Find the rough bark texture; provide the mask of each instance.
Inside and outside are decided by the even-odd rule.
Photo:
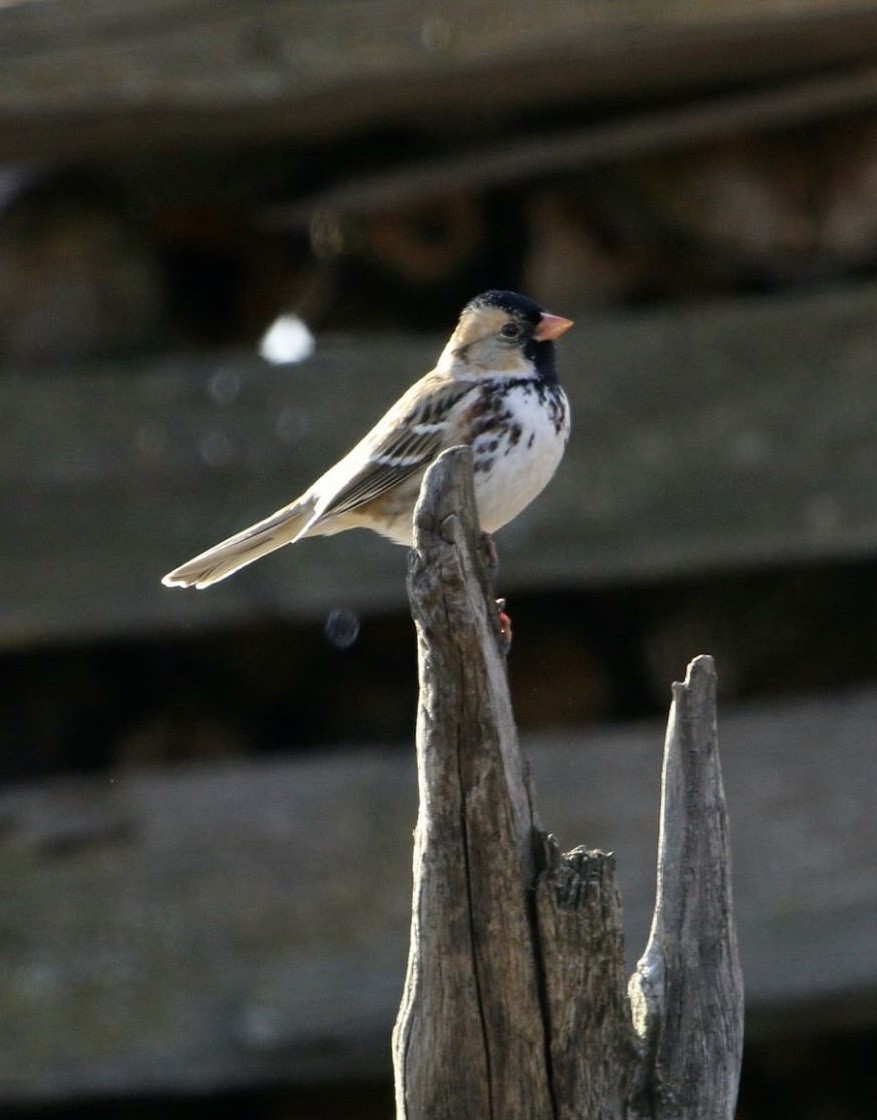
[[[527,776],[517,744],[490,582],[482,559],[472,493],[471,451],[461,448],[448,451],[429,472],[415,516],[415,550],[412,554],[409,588],[418,634],[421,687],[417,734],[420,807],[415,840],[411,946],[405,990],[394,1037],[398,1117],[408,1120],[500,1120],[511,1117],[536,1120],[552,1115],[529,888],[534,878],[533,821]]]
[[[715,731],[715,675],[711,657],[696,658],[683,685],[676,684],[665,748],[657,900],[649,943],[625,996],[620,911],[611,856],[579,849],[563,857],[553,840],[536,829],[530,788],[513,721],[489,575],[479,550],[469,449],[455,448],[441,456],[424,480],[417,511],[408,591],[417,628],[421,690],[417,735],[420,811],[415,838],[413,907],[408,975],[393,1042],[398,1120],[730,1120],[734,1112],[742,1046],[742,989],[731,910],[727,826]]]
[[[742,1050],[743,1022],[743,990],[732,912],[727,816],[717,746],[715,698],[716,678],[712,658],[701,655],[690,664],[685,684],[673,684],[673,699],[665,746],[656,905],[649,943],[630,982],[630,996],[635,1028],[642,1044],[641,1082],[631,1116],[651,1120],[731,1120],[734,1114]]]
[[[536,898],[541,966],[544,978],[545,1010],[549,1041],[549,1056],[557,1120],[621,1120],[632,1055],[632,1041],[625,992],[624,955],[620,901],[615,884],[615,861],[613,855],[580,847],[562,856],[550,836],[545,843],[548,866],[537,881]]]

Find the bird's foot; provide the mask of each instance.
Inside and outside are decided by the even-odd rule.
[[[512,641],[512,620],[505,610],[506,604],[506,598],[497,598],[496,603],[500,632],[500,641],[503,652],[507,654],[510,650]],[[482,532],[481,539],[481,547],[483,551],[485,563],[492,572],[496,571],[499,562],[498,553],[492,537],[488,532]]]
[[[503,652],[507,654],[510,650],[512,642],[512,620],[505,610],[506,604],[506,598],[497,598],[496,603],[498,613],[500,632],[500,639]]]

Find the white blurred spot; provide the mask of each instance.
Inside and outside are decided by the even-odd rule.
[[[336,608],[330,612],[324,627],[324,633],[329,643],[339,649],[347,649],[355,643],[359,635],[360,629],[360,620],[358,614],[347,608]]]
[[[204,433],[199,440],[198,447],[201,458],[208,466],[215,467],[226,465],[233,457],[234,449],[228,436],[221,429],[213,429]]]
[[[259,345],[259,354],[265,360],[273,364],[286,364],[300,362],[311,356],[315,348],[315,340],[304,321],[294,314],[284,314],[279,316],[263,335]]]
[[[220,405],[226,405],[232,403],[240,393],[241,381],[239,374],[234,370],[227,368],[221,368],[212,375],[209,384],[209,393],[214,402]]]
[[[34,170],[26,165],[5,165],[0,168],[0,208],[4,208],[15,199],[18,194],[35,180]]]
[[[275,423],[275,430],[278,437],[283,442],[292,444],[301,439],[307,431],[309,426],[308,421],[302,413],[290,407],[280,410]]]
[[[136,429],[134,442],[137,450],[144,458],[157,459],[166,451],[168,439],[166,430],[162,426],[146,423],[141,425]]]

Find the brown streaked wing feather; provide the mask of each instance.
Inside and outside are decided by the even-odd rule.
[[[347,482],[332,499],[315,524],[331,516],[351,511],[368,503],[390,490],[435,459],[446,443],[447,429],[415,432],[417,425],[438,425],[444,422],[455,405],[474,388],[472,382],[451,381],[436,376],[436,387],[425,393],[423,381],[413,386],[366,438],[377,437],[381,428],[386,430],[383,438],[376,438],[366,466]]]

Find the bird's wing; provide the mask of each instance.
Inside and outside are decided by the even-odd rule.
[[[474,389],[473,382],[449,379],[433,372],[412,387],[338,466],[328,473],[315,488],[321,490],[315,514],[301,535],[329,517],[349,512],[372,501],[433,461],[448,443],[451,414],[457,404]]]

